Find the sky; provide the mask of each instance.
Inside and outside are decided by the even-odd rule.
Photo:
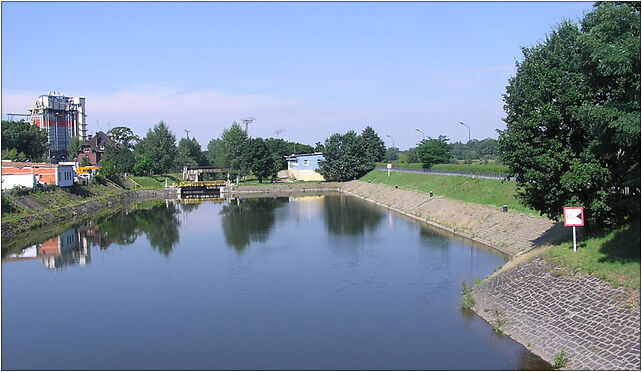
[[[360,132],[367,126],[373,127],[388,147],[394,145],[402,150],[416,145],[423,137],[447,136],[451,142],[468,140],[468,130],[458,122],[469,125],[471,139],[497,138],[497,129],[504,129],[503,95],[509,78],[515,74],[515,63],[522,58],[521,48],[539,44],[563,20],[579,21],[593,7],[591,2],[180,2],[2,2],[2,119],[9,113],[27,113],[39,95],[52,92],[85,97],[89,133],[125,125],[141,136],[163,119],[179,140],[189,132],[204,148],[234,122],[247,117],[256,117],[249,129],[250,137],[275,137],[312,145],[335,133]]]

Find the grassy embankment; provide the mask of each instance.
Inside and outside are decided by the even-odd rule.
[[[509,209],[529,214],[539,215],[540,214],[521,205],[514,196],[516,184],[514,182],[453,176],[440,176],[428,174],[393,172],[388,177],[386,171],[375,170],[362,177],[362,181],[369,181],[393,186],[397,185],[401,188],[427,193],[432,190],[435,196],[441,196],[451,199],[491,206],[499,208],[504,205],[508,205]]]
[[[76,205],[117,194],[124,190],[113,185],[106,185],[94,184],[86,186],[81,186],[75,185],[68,188],[60,188],[49,191],[34,192],[30,194],[22,196],[12,195],[11,193],[3,192],[3,199],[2,218],[3,222],[11,222],[30,215],[37,214],[44,211],[55,211],[60,210],[65,207]],[[37,224],[37,220],[33,222]]]
[[[462,172],[485,173],[505,173],[509,170],[507,166],[502,164],[498,164],[491,162],[485,164],[477,162],[474,162],[470,164],[461,163],[455,164],[436,164],[429,169],[433,170],[451,172]],[[393,169],[397,168],[418,169],[423,169],[423,165],[420,163],[393,163]],[[386,163],[375,163],[379,167],[386,167]]]
[[[634,289],[640,290],[640,220],[638,219],[610,233],[597,233],[587,236],[578,235],[578,251],[573,253],[571,228],[568,228],[568,239],[553,245],[542,253],[543,258],[574,270],[578,270],[603,279],[615,286],[623,286]],[[516,183],[506,181],[475,179],[465,177],[441,176],[425,174],[392,172],[389,178],[386,171],[372,171],[360,180],[370,181],[426,193],[431,190],[437,195],[452,199],[492,206],[509,205],[510,209],[535,215],[539,214],[520,205],[514,196]]]
[[[584,272],[605,280],[615,286],[623,286],[640,291],[640,272],[641,268],[640,261],[640,219],[636,219],[613,231],[606,233],[598,233],[587,236],[579,235],[577,252],[573,251],[572,234],[569,227],[569,239],[554,246],[543,253],[543,257],[550,261],[558,263],[566,267]]]
[[[182,179],[181,173],[170,173],[166,174],[147,176],[134,176],[129,178],[136,183],[136,188],[151,189],[160,189],[165,188],[165,182],[166,178],[169,186],[173,184],[178,184]]]

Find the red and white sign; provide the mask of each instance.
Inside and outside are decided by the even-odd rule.
[[[563,207],[564,221],[564,226],[584,226],[584,207]]]

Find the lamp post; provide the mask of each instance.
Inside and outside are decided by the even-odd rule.
[[[464,122],[460,122],[458,123],[464,126],[468,129],[468,141],[466,145],[465,153],[465,157],[466,159],[467,152],[467,148],[468,144],[470,141],[470,127],[466,124]]]
[[[468,129],[468,142],[470,142],[470,127],[466,124],[464,122],[460,122],[458,123],[464,126]]]
[[[386,136],[392,139],[392,148],[394,149],[395,147],[394,138],[388,134]]]
[[[425,140],[425,133],[419,129],[418,128],[415,130],[421,133],[423,137],[422,140]]]

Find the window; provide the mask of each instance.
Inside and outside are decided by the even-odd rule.
[[[309,166],[309,160],[304,160],[303,163],[304,166]]]

